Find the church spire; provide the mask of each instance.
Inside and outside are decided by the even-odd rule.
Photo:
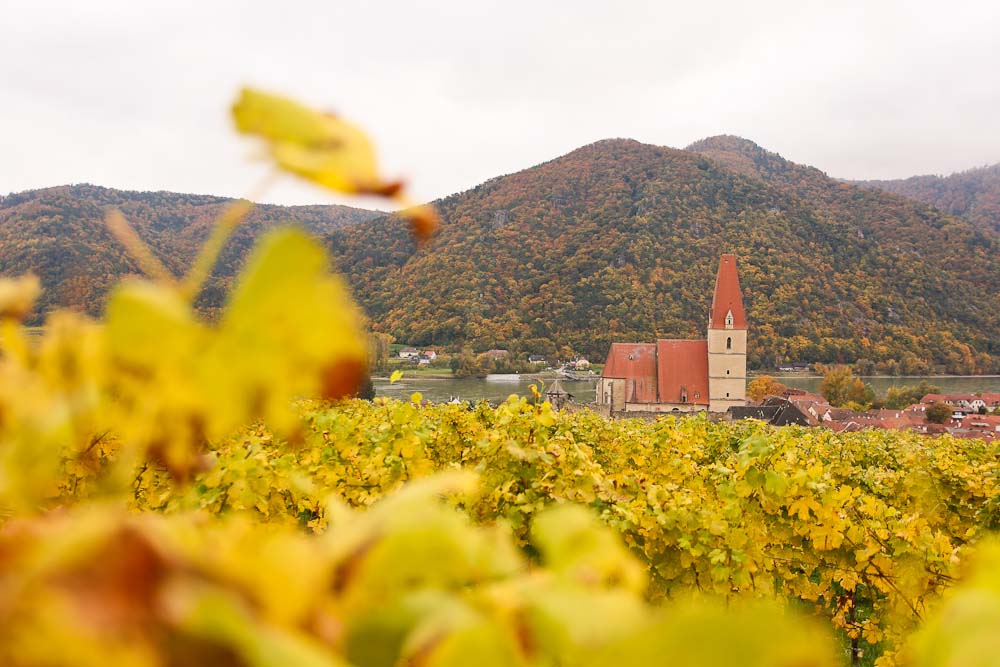
[[[709,329],[729,329],[746,330],[747,326],[736,264],[736,256],[732,254],[723,254],[720,259],[714,294],[710,314]]]

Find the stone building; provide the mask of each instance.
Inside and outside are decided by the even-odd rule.
[[[686,340],[662,339],[652,343],[613,343],[597,386],[596,403],[612,413],[633,412],[692,412],[696,411],[725,412],[731,407],[746,405],[746,363],[748,327],[739,282],[735,255],[725,253],[720,259],[715,289],[709,316],[706,340]]]
[[[568,402],[572,400],[573,396],[564,389],[559,379],[556,379],[552,385],[548,389],[545,393],[546,400],[551,404],[552,408],[558,410],[563,408]]]

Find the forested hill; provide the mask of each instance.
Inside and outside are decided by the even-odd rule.
[[[74,185],[30,191],[0,197],[0,276],[12,276],[32,272],[41,278],[43,290],[35,322],[40,322],[45,312],[56,306],[68,306],[94,314],[100,312],[108,289],[122,276],[140,272],[121,245],[110,236],[103,219],[110,206],[121,210],[143,240],[147,242],[170,270],[179,276],[185,273],[209,232],[214,221],[232,200],[220,197],[158,192],[128,192],[88,185]],[[203,311],[210,313],[222,304],[229,282],[257,235],[274,224],[293,221],[320,235],[382,215],[378,212],[339,206],[300,206],[290,207],[258,205],[233,235],[223,252],[220,261],[198,302]]]
[[[877,180],[856,182],[861,186],[875,188],[909,197],[934,206],[950,213],[961,216],[982,227],[1000,231],[1000,163],[953,174],[947,177],[928,175],[896,180]]]
[[[867,358],[887,372],[981,372],[1000,369],[1000,235],[915,201],[831,179],[816,169],[794,164],[743,139],[716,136],[680,151],[627,140],[604,140],[519,173],[496,178],[437,203],[445,221],[435,241],[417,252],[401,223],[390,216],[332,233],[329,243],[377,327],[408,343],[453,345],[467,341],[479,349],[500,345],[525,353],[580,352],[602,361],[612,341],[640,341],[663,337],[703,337],[718,255],[729,250],[738,255],[751,325],[751,366],[769,365],[779,360],[846,361]]]

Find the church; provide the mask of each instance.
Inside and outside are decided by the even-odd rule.
[[[597,386],[596,399],[599,406],[611,413],[633,412],[660,413],[704,411],[725,413],[730,407],[746,405],[746,362],[748,330],[734,254],[723,254],[720,260],[705,340],[660,339],[653,343],[613,343]]]

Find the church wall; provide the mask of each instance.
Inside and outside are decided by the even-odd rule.
[[[612,411],[625,411],[625,406],[626,380],[617,378],[600,378],[597,383],[596,400],[597,404],[609,406]]]
[[[708,406],[703,404],[683,403],[627,403],[625,406],[625,412],[665,413],[670,413],[676,410],[680,412],[693,412],[704,411]]]
[[[741,354],[731,354],[719,353],[719,354],[708,354],[708,374],[709,378],[737,378],[746,379],[746,356]]]
[[[708,329],[707,344],[709,353],[721,353],[740,354],[745,355],[747,351],[747,330],[743,329]],[[726,344],[727,338],[732,338],[732,349],[727,349]]]
[[[707,335],[710,412],[725,412],[729,407],[746,405],[746,383],[747,377],[746,364],[747,330],[729,329],[709,329]]]

